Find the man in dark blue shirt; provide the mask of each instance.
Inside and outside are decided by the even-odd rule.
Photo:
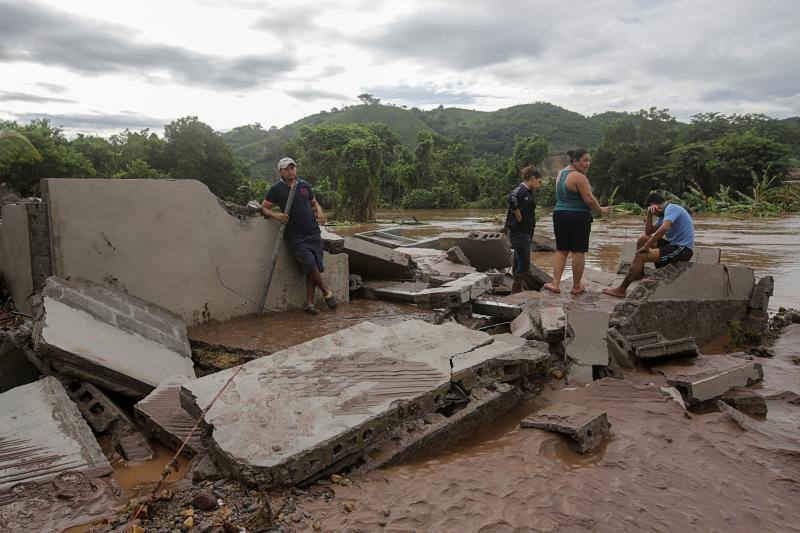
[[[306,275],[307,301],[304,308],[309,314],[316,315],[319,311],[314,304],[315,286],[322,291],[325,303],[332,310],[338,305],[332,292],[323,282],[320,273],[324,271],[324,254],[319,223],[325,223],[326,219],[321,207],[316,200],[309,183],[297,177],[297,165],[291,158],[283,157],[278,164],[280,180],[269,189],[262,203],[262,213],[266,218],[275,219],[286,225],[284,237],[286,242],[296,259],[299,271]],[[289,213],[285,212],[291,187],[296,184],[295,196]],[[279,205],[281,212],[272,211],[273,205]]]
[[[540,188],[541,182],[541,174],[531,165],[522,169],[521,173],[523,181],[508,194],[508,211],[505,225],[513,252],[512,272],[514,277],[512,292],[521,292],[523,278],[530,273],[530,258],[532,243],[532,238],[535,227],[535,213],[536,205],[534,192]]]

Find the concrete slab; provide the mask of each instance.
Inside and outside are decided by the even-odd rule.
[[[754,391],[749,389],[736,387],[731,389],[720,396],[719,400],[742,412],[753,415],[758,415],[762,416],[767,414],[768,410],[766,398]]]
[[[614,328],[609,328],[606,332],[605,337],[608,351],[612,359],[622,368],[634,368],[636,361],[635,355],[630,343],[619,331]]]
[[[471,264],[461,248],[457,246],[454,246],[446,251],[447,259],[454,263],[455,263],[467,266],[471,266]]]
[[[763,371],[760,364],[752,361],[729,355],[718,355],[714,356],[701,356],[693,360],[693,365],[666,364],[654,368],[660,372],[666,377],[668,383],[683,391],[687,397],[687,403],[695,404],[716,398],[735,387],[745,387],[761,381],[763,377]]]
[[[134,406],[135,419],[155,438],[173,450],[177,451],[188,436],[197,421],[181,406],[180,399],[181,386],[191,380],[183,376],[172,376],[163,381],[154,391]],[[183,450],[189,457],[206,452],[200,438],[200,428],[197,429]]]
[[[431,287],[428,283],[418,282],[405,282],[389,284],[372,284],[371,289],[376,298],[405,303],[410,303],[427,307],[457,307],[469,302],[491,289],[491,281],[489,277],[479,272],[475,272],[453,280],[436,287]]]
[[[153,304],[126,294],[119,293],[84,280],[64,280],[50,276],[46,282],[36,307],[36,322],[33,335],[35,355],[59,372],[119,393],[135,397],[143,397],[155,388],[165,375],[180,375],[195,377],[185,325],[181,319],[168,311]]]
[[[407,252],[395,250],[354,237],[345,237],[345,249],[349,262],[349,272],[360,275],[366,278],[400,280],[412,280],[417,267]]]
[[[491,297],[480,297],[472,301],[473,313],[502,318],[514,319],[521,314],[523,310],[523,306],[519,304],[512,304],[503,302]]]
[[[569,310],[566,315],[566,355],[575,362],[582,365],[608,365],[609,355],[605,337],[608,327],[609,314],[602,311],[586,310]]]
[[[344,252],[344,244],[345,242],[344,237],[340,236],[327,228],[326,226],[320,226],[321,233],[321,237],[323,241],[323,245],[324,251],[333,254],[339,254]]]
[[[404,245],[413,246],[417,243],[418,239],[411,238],[401,235],[401,227],[394,229],[388,229],[374,230],[358,233],[353,236],[356,238],[361,239],[371,243],[391,248],[397,248]]]
[[[566,403],[559,403],[547,407],[541,411],[524,419],[520,423],[521,428],[534,428],[563,434],[575,441],[577,451],[582,454],[591,452],[598,446],[609,432],[610,426],[605,412],[597,411]]]
[[[103,454],[90,429],[58,380],[52,377],[46,377],[41,380],[0,394],[0,426],[3,430],[0,440],[0,494],[19,483],[33,481],[46,482],[65,472],[79,472],[91,479],[111,473],[113,469]]]
[[[685,338],[659,342],[638,347],[635,349],[637,360],[644,362],[650,362],[663,361],[676,358],[698,357],[699,351],[692,337]]]
[[[564,339],[566,327],[566,317],[564,309],[559,306],[552,306],[530,310],[535,334],[533,338],[544,341],[549,343],[558,342]]]
[[[693,255],[690,261],[691,263],[718,264],[721,262],[721,248],[697,246],[693,250]],[[631,262],[636,252],[636,241],[626,241],[622,246],[620,252],[620,260],[617,272],[623,274],[627,273],[630,267]],[[653,270],[652,266],[648,266],[649,271]]]
[[[386,327],[366,322],[242,365],[236,378],[204,418],[210,432],[205,443],[220,468],[249,483],[265,487],[297,483],[313,477],[330,466],[352,464],[366,449],[387,438],[391,430],[407,420],[416,419],[441,407],[452,383],[460,383],[466,390],[483,381],[512,381],[530,369],[533,358],[507,357],[527,348],[507,337],[496,337],[452,323],[436,326],[415,319]],[[183,384],[182,403],[195,417],[206,408],[235,370],[230,369]]]
[[[0,270],[5,284],[14,299],[15,306],[20,312],[31,313],[29,298],[31,294],[40,289],[46,277],[52,274],[50,236],[47,207],[43,202],[22,202],[2,205],[0,216]]]
[[[417,266],[417,271],[421,274],[425,273],[434,276],[444,276],[453,278],[476,272],[475,268],[471,266],[457,263],[447,258],[447,251],[429,248],[403,247],[401,251],[409,255]]]
[[[511,322],[510,326],[511,334],[521,338],[528,339],[533,338],[534,334],[534,327],[531,315],[527,310],[519,315]]]
[[[502,233],[482,232],[447,232],[440,234],[439,239],[441,248],[446,250],[454,246],[461,248],[473,267],[480,271],[492,269],[502,269],[511,266],[511,249],[507,238]]]

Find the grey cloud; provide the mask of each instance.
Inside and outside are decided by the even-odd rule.
[[[67,87],[59,84],[42,82],[37,82],[36,85],[53,93],[62,93],[67,91]]]
[[[397,102],[407,103],[414,106],[435,105],[466,105],[474,103],[478,97],[483,96],[474,93],[443,90],[438,90],[434,87],[430,86],[420,86],[398,85],[396,86],[387,86],[375,87],[367,91],[385,100]]]
[[[140,42],[130,28],[84,19],[38,6],[0,2],[0,9],[4,15],[0,20],[0,62],[31,62],[63,68],[86,75],[124,72],[150,79],[162,72],[179,82],[222,89],[242,89],[266,84],[281,74],[294,69],[296,65],[295,58],[285,54],[257,54],[232,58],[217,57],[170,45]]]
[[[29,122],[35,119],[47,119],[54,125],[70,130],[77,130],[87,132],[92,132],[129,129],[136,130],[147,128],[154,129],[160,129],[169,120],[135,114],[121,113],[114,114],[92,113],[58,114],[26,113],[15,113],[15,119],[19,122]]]
[[[0,101],[14,101],[21,102],[44,103],[75,103],[75,100],[53,97],[42,96],[28,93],[16,92],[0,91]]]
[[[420,12],[380,28],[360,34],[345,37],[356,44],[377,50],[386,59],[415,59],[425,63],[457,69],[472,69],[500,63],[521,57],[537,57],[546,46],[547,36],[543,33],[531,31],[530,27],[501,14],[466,9],[452,12]]]
[[[299,88],[301,89],[286,90],[285,93],[301,101],[311,101],[323,99],[328,100],[332,99],[335,100],[350,100],[351,98],[345,95],[324,90],[325,89],[317,89],[310,87]]]

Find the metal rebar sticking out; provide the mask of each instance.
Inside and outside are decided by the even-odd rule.
[[[286,224],[280,223],[270,261],[268,265],[267,275],[265,284],[257,309],[257,315],[262,316],[264,309],[266,300],[272,280],[277,262],[281,244],[283,240]],[[286,207],[283,212],[289,214],[292,206],[297,184],[297,179],[296,179],[290,190],[286,205]]]

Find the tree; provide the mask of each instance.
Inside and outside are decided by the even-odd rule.
[[[91,163],[94,169],[97,177],[110,177],[118,171],[121,161],[121,153],[116,151],[109,141],[103,138],[96,136],[87,136],[82,134],[78,134],[71,144],[74,149],[85,156]]]
[[[165,126],[165,144],[163,149],[164,159],[161,170],[166,171],[172,179],[196,179],[206,184],[213,193],[226,198],[233,197],[246,175],[243,165],[235,159],[230,149],[219,134],[210,127],[193,116],[189,116],[176,120]]]
[[[549,153],[549,143],[545,137],[539,134],[528,137],[516,137],[513,153],[509,163],[508,171],[509,185],[514,184],[518,181],[521,169],[530,165],[541,165]]]
[[[38,119],[23,127],[13,122],[0,123],[0,129],[11,129],[26,137],[42,157],[39,159],[27,157],[16,158],[5,164],[0,166],[0,181],[5,182],[24,195],[34,194],[39,182],[43,177],[54,178],[89,178],[95,176],[95,171],[91,163],[86,157],[71,146],[60,128],[52,127],[47,119]]]
[[[778,185],[786,176],[790,166],[790,156],[791,152],[789,146],[757,134],[753,129],[742,133],[730,133],[717,140],[712,147],[708,168],[716,183],[723,184],[741,192],[748,190],[752,184],[752,175],[761,176],[767,174],[771,177],[776,177]]]
[[[40,161],[42,157],[36,149],[25,136],[10,128],[0,129],[0,165],[9,164],[16,160],[21,160]]]
[[[379,98],[375,98],[373,94],[368,93],[364,93],[357,96],[361,100],[363,104],[368,105],[379,105],[381,101]]]

